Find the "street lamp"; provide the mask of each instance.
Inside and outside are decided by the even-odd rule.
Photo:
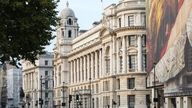
[[[63,108],[64,108],[66,104],[65,105],[64,98],[64,86],[65,82],[63,82],[62,92],[63,96],[63,100],[62,104]]]
[[[40,108],[42,108],[43,103],[42,94],[42,83],[43,85],[42,80],[43,80],[42,77],[41,75],[40,80],[40,92],[41,92],[39,101],[40,101],[39,105],[40,103]]]
[[[156,108],[156,102],[158,102],[158,98],[156,98],[156,81],[155,76],[156,78],[156,71],[155,73],[156,69],[155,71],[156,63],[154,63],[154,99],[153,100],[154,104],[154,108]]]

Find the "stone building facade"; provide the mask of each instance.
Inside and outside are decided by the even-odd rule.
[[[61,21],[57,28],[57,41],[54,50],[54,97],[55,105],[59,108],[63,106],[67,108],[69,107],[74,108],[80,107],[83,108],[150,108],[150,91],[146,89],[146,29],[145,0],[120,0],[118,4],[112,4],[104,9],[102,21],[93,23],[93,27],[84,33],[78,30],[77,19],[72,9],[70,9],[67,2],[66,8],[60,13]]]
[[[54,96],[53,89],[53,61],[52,63],[53,58],[53,54],[48,52],[45,54],[39,55],[37,60],[35,62],[36,66],[34,66],[31,62],[27,61],[23,61],[22,65],[23,67],[22,71],[23,73],[23,87],[25,94],[25,106],[29,108],[40,108],[42,102],[42,107],[45,108],[53,108],[53,94]]]

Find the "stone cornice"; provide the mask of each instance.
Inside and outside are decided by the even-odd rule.
[[[129,27],[124,27],[118,28],[114,30],[116,33],[124,31],[128,31],[139,30],[146,30],[146,27],[144,26],[131,26]]]

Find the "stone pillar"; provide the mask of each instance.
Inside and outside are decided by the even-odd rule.
[[[192,102],[191,98],[190,98],[186,96],[187,97],[183,97],[183,108],[192,108],[192,103],[190,102]]]
[[[94,69],[93,71],[94,67],[94,60],[93,62],[94,58],[93,60],[94,56],[92,52],[91,55],[91,70],[90,75],[91,73],[91,79],[96,79],[93,77],[94,71]]]
[[[138,72],[142,72],[142,45],[141,36],[139,34],[137,44],[138,48],[138,52],[137,54],[138,60],[137,58],[138,62]]]
[[[119,51],[120,51],[119,48],[119,41],[121,40],[117,39],[116,42],[116,72],[119,73],[120,73],[120,64]]]
[[[126,52],[127,54],[126,43],[126,37],[124,35],[122,42],[122,51],[123,55],[122,53],[123,58],[122,56],[123,62],[123,73],[127,73],[127,56]]]
[[[90,77],[91,79],[90,68],[90,54],[88,54],[87,57],[87,71],[88,75],[87,73],[88,77],[88,82]]]
[[[99,77],[103,76],[102,75],[102,71],[103,73],[102,69],[103,65],[102,64],[102,49],[100,49],[99,52],[99,74],[100,72]]]
[[[77,79],[77,83],[79,83],[79,79],[80,81],[79,76],[79,58],[77,58],[77,76],[76,74]]]
[[[176,97],[176,104],[177,106],[175,107],[179,108],[183,108],[183,98],[181,97]]]
[[[86,77],[87,75],[86,66],[87,68],[86,63],[87,63],[86,60],[86,56],[83,57],[84,61],[84,68],[83,66],[84,70],[84,81],[87,81]]]
[[[82,57],[80,57],[79,60],[79,81],[82,82]]]
[[[98,54],[96,50],[95,52],[95,79],[99,78],[98,77]]]
[[[101,71],[102,75],[102,78],[104,76],[106,72],[106,68],[105,57],[105,50],[107,49],[103,48],[102,51],[102,73]],[[103,47],[104,47],[104,46],[103,45]]]
[[[73,68],[74,70],[73,64],[74,66],[73,62],[74,63],[73,59],[71,62],[71,82],[74,83],[74,73]]]
[[[75,59],[74,62],[74,83],[78,82],[77,81],[77,59]]]
[[[171,101],[171,99],[169,98],[165,98],[165,108],[172,108]],[[185,107],[184,106],[184,108],[185,108]],[[187,107],[186,106],[186,108],[187,108]]]
[[[112,47],[112,62],[111,60],[112,64],[112,66],[113,70],[112,68],[113,72],[112,73],[113,75],[116,74],[116,66],[117,62],[116,55],[116,38],[117,37],[113,36]]]

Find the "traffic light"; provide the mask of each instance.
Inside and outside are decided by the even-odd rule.
[[[69,102],[73,101],[72,100],[72,95],[69,95]]]

